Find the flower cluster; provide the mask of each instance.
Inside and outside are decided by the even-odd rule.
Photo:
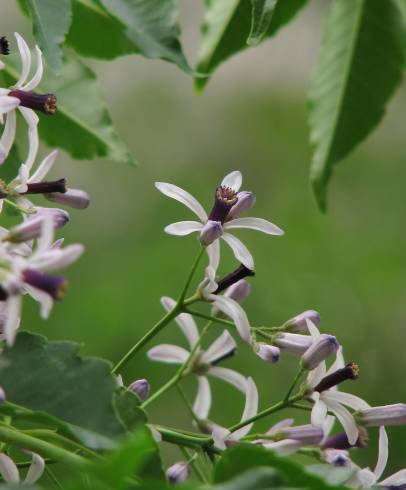
[[[166,311],[177,313],[173,317],[186,338],[189,349],[175,345],[163,344],[150,348],[147,354],[151,360],[180,366],[175,377],[162,388],[148,397],[150,387],[146,379],[131,384],[146,406],[168,388],[178,383],[186,376],[197,376],[197,393],[194,401],[190,406],[196,426],[211,437],[211,443],[219,451],[241,442],[259,445],[283,455],[304,451],[310,447],[320,460],[335,466],[352,468],[353,472],[348,484],[358,488],[369,488],[375,485],[397,487],[406,484],[406,470],[402,470],[385,479],[381,480],[388,458],[388,439],[384,426],[406,424],[406,404],[373,407],[355,395],[338,390],[338,385],[359,378],[359,367],[353,362],[345,363],[342,348],[335,336],[320,332],[320,314],[314,310],[308,310],[288,320],[279,327],[253,327],[241,305],[252,289],[246,278],[254,275],[254,260],[246,246],[228,231],[239,228],[255,229],[272,235],[283,235],[282,229],[261,218],[240,217],[256,203],[252,192],[239,192],[243,178],[238,170],[225,177],[215,192],[215,201],[211,212],[207,214],[197,200],[187,192],[174,185],[160,182],[155,185],[162,193],[184,204],[197,215],[200,221],[180,221],[164,228],[168,234],[181,236],[196,232],[209,258],[204,277],[193,296],[177,301],[163,296],[161,302]],[[236,354],[238,344],[232,335],[235,331],[260,359],[271,364],[279,361],[284,351],[298,357],[298,374],[281,402],[259,412],[259,394],[253,379],[223,366],[227,359]],[[213,397],[209,377],[219,378],[237,389],[245,398],[245,407],[239,423],[229,427],[222,427],[209,418]],[[310,414],[308,424],[294,426],[294,418],[282,419],[263,434],[250,434],[256,420],[288,408],[303,409]],[[361,468],[352,461],[350,453],[367,446],[369,427],[379,427],[379,456],[375,469]],[[241,266],[221,279],[216,278],[220,260],[220,239],[224,240],[231,248]],[[170,482],[184,481],[189,475],[189,462],[182,461],[169,468],[167,474]],[[204,335],[217,324],[225,328],[207,348],[202,347]],[[207,314],[189,308],[196,302],[208,303],[211,311]],[[207,323],[200,331],[196,318],[206,319]],[[330,357],[334,360],[327,367]]]

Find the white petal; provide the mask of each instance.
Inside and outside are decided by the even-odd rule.
[[[172,223],[164,228],[165,233],[172,235],[179,236],[185,236],[191,234],[191,233],[200,231],[202,227],[201,223],[194,221],[182,221],[180,222]]]
[[[47,293],[43,291],[33,287],[27,284],[24,284],[24,288],[30,296],[40,304],[40,311],[41,317],[45,319],[49,317],[53,304],[53,300],[51,296]]]
[[[335,417],[331,415],[327,415],[325,418],[324,422],[322,427],[323,429],[324,436],[322,441],[321,441],[320,445],[324,444],[323,443],[327,438],[331,432],[334,426],[335,422]]]
[[[45,467],[45,462],[43,458],[37,454],[36,453],[32,453],[32,462],[29,468],[25,479],[25,483],[35,483],[42,475],[44,471]]]
[[[250,327],[248,319],[245,312],[242,308],[237,302],[230,298],[224,296],[214,295],[209,295],[209,299],[213,301],[216,308],[227,316],[231,318],[233,322],[234,322],[238,332],[243,340],[249,343],[251,340]]]
[[[364,488],[368,488],[372,487],[375,483],[376,482],[376,478],[373,472],[368,469],[370,468],[365,468],[359,471],[358,471],[356,475],[356,479],[361,483],[363,489]]]
[[[37,241],[36,253],[31,258],[35,259],[43,254],[47,250],[50,248],[53,242],[54,234],[53,222],[54,222],[53,218],[51,213],[44,213],[41,226],[41,234]]]
[[[358,438],[358,429],[353,416],[351,414],[347,409],[338,403],[333,401],[329,400],[327,404],[329,409],[330,409],[340,422],[343,428],[346,433],[348,440],[351,445],[355,444]]]
[[[242,423],[247,420],[256,415],[258,408],[258,393],[257,388],[252,378],[250,376],[247,380],[246,395],[246,399],[244,411],[241,420]],[[248,434],[252,427],[253,423],[247,425],[236,431],[232,434],[232,439],[238,440]]]
[[[119,374],[118,376],[117,374],[116,381],[118,386],[123,387],[124,387],[124,384],[123,379],[121,374]]]
[[[14,141],[16,129],[16,116],[15,111],[12,111],[7,115],[4,129],[0,141],[0,164],[4,162],[8,155],[12,145]]]
[[[236,349],[237,345],[234,339],[227,330],[224,330],[222,334],[217,338],[203,354],[201,358],[202,362],[209,364],[228,355]]]
[[[279,455],[285,456],[290,455],[297,451],[297,450],[303,446],[303,444],[301,441],[290,439],[286,439],[280,441],[262,444],[266,449],[270,449],[274,451]]]
[[[199,419],[206,419],[208,416],[210,410],[212,398],[211,397],[211,391],[209,382],[206,376],[198,376],[198,390],[196,398],[193,407],[193,411]]]
[[[172,184],[160,182],[156,182],[155,185],[156,188],[165,195],[176,200],[180,202],[186,206],[197,215],[202,222],[207,222],[208,217],[205,211],[199,202],[190,194],[188,192],[177,186]]]
[[[406,484],[406,469],[403,469],[399,471],[390,476],[384,480],[380,482],[381,487],[382,486],[398,486]]]
[[[19,483],[20,479],[18,469],[14,462],[10,457],[3,453],[0,453],[0,473],[2,477],[6,482],[11,483]]]
[[[306,320],[306,324],[309,332],[313,340],[313,341],[318,339],[321,335],[319,330],[315,324],[309,319],[307,318]]]
[[[261,218],[247,217],[237,218],[229,221],[225,223],[224,228],[225,230],[234,229],[250,229],[263,232],[267,234],[280,236],[284,235],[284,231],[274,224],[266,220]]]
[[[14,33],[16,38],[18,47],[20,53],[22,65],[21,70],[21,74],[19,79],[15,86],[20,88],[24,84],[29,74],[31,66],[31,55],[30,50],[27,44],[20,34]]]
[[[377,480],[381,477],[386,467],[388,459],[388,437],[384,426],[379,427],[379,444],[378,457],[377,464],[374,470],[375,475]]]
[[[176,317],[175,320],[181,329],[188,341],[191,348],[196,344],[199,338],[198,328],[193,318],[190,314],[182,313]],[[176,305],[176,301],[171,298],[167,297],[161,297],[161,303],[166,311],[171,311]]]
[[[326,364],[323,360],[316,368],[309,372],[308,379],[307,377],[307,382],[310,388],[313,388],[317,386],[321,380],[325,377],[326,371]]]
[[[227,382],[235,387],[245,394],[248,380],[244,376],[237,372],[231,369],[220,367],[214,366],[209,369],[208,374],[214,376]]]
[[[37,169],[28,180],[29,183],[42,181],[51,169],[53,165],[58,154],[58,150],[55,150],[45,157]]]
[[[9,347],[13,345],[16,335],[17,330],[20,322],[21,300],[21,295],[10,295],[6,302],[7,308],[7,317],[6,322],[4,326],[4,333],[6,342]]]
[[[294,419],[290,418],[288,418],[280,421],[272,426],[266,433],[267,435],[271,435],[275,434],[279,432],[283,429],[289,427],[294,423]]]
[[[29,149],[26,161],[25,162],[29,170],[30,170],[35,160],[38,150],[39,145],[38,128],[38,124],[39,120],[38,117],[33,110],[23,107],[19,106],[19,110],[26,121],[29,127],[28,131],[29,145]]]
[[[226,450],[226,445],[225,443],[226,439],[230,436],[230,432],[225,428],[214,424],[212,435],[213,440],[216,447],[222,450]]]
[[[31,264],[36,269],[45,272],[62,269],[74,263],[84,252],[84,247],[80,244],[72,244],[63,249],[50,247],[48,251],[44,253],[37,259],[31,260]]]
[[[221,186],[231,188],[234,192],[238,192],[241,187],[242,183],[242,175],[240,171],[233,171],[225,176],[221,182]]]
[[[188,359],[189,355],[188,351],[180,347],[175,345],[166,344],[162,344],[152,348],[147,352],[147,356],[152,360],[168,363],[180,364],[184,362]]]
[[[18,175],[12,182],[12,186],[16,192],[22,193],[26,192],[28,188],[27,185],[28,180],[29,176],[29,171],[26,165],[25,164],[21,164],[19,168]]]
[[[0,96],[0,113],[4,114],[9,112],[13,110],[20,104],[20,100],[18,98],[10,96]]]
[[[220,244],[219,240],[215,240],[214,242],[206,247],[206,251],[208,255],[209,259],[209,266],[215,270],[215,272],[218,268],[220,260]]]
[[[36,70],[32,78],[27,84],[22,87],[21,88],[26,91],[31,91],[35,89],[42,79],[43,71],[42,53],[38,46],[35,46],[36,56],[37,65]]]
[[[325,403],[321,400],[319,395],[318,393],[314,393],[312,397],[313,398],[315,402],[312,409],[311,414],[311,423],[316,426],[321,427],[324,425],[327,414],[327,407]]]
[[[328,375],[336,371],[345,367],[345,363],[343,355],[343,349],[341,345],[340,345],[339,349],[338,349],[336,354],[336,358],[334,362],[330,367],[327,372],[326,375]]]
[[[326,402],[332,400],[333,402],[337,402],[347,406],[355,410],[365,410],[371,408],[369,404],[359,397],[355,395],[343,392],[335,391],[328,390],[328,391],[323,392],[322,397]]]
[[[222,237],[231,248],[237,260],[249,269],[254,271],[254,262],[253,258],[251,254],[245,245],[238,239],[235,236],[228,233],[223,233]]]

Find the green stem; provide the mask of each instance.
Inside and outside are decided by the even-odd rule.
[[[212,446],[212,441],[211,437],[197,435],[191,435],[179,432],[172,429],[167,428],[160,426],[154,426],[160,433],[164,441],[187,447],[195,448],[200,446],[206,450],[215,451],[217,450]]]
[[[297,383],[298,383],[304,372],[304,368],[300,367],[293,381],[286,394],[284,398],[284,402],[287,402],[289,399]]]
[[[190,271],[183,289],[180,295],[179,299],[177,303],[181,306],[183,304],[186,297],[187,292],[199,263],[205,251],[205,247],[201,246],[201,247],[197,256],[194,262]]]
[[[195,455],[191,455],[188,450],[184,447],[183,446],[179,446],[179,448],[182,453],[186,459],[189,463],[198,479],[202,482],[206,484],[208,483],[208,482],[197,462],[196,459],[197,455],[195,452]]]
[[[30,210],[22,207],[10,200],[6,198],[2,200],[4,201],[3,202],[11,207],[12,207],[22,213],[27,215],[31,215],[35,213],[35,211],[34,210]]]
[[[77,470],[81,470],[85,468],[89,465],[89,461],[80,456],[70,452],[65,449],[61,448],[50,443],[36,438],[30,435],[18,431],[2,424],[0,426],[0,439],[10,444],[37,452],[45,457],[64,463],[73,469]]]
[[[186,312],[196,317],[208,320],[212,322],[220,323],[225,325],[234,327],[235,325],[232,321],[209,315],[199,312],[186,309]]]

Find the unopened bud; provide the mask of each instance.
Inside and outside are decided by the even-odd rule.
[[[234,219],[238,217],[252,208],[255,203],[256,199],[253,193],[248,191],[242,191],[237,194],[238,201],[232,207],[227,216],[227,221]]]
[[[352,463],[348,451],[332,449],[325,450],[325,461],[333,466],[338,467],[351,467]]]
[[[365,426],[402,425],[406,424],[406,404],[401,403],[397,404],[369,408],[359,411],[356,417],[359,423]]]
[[[287,428],[282,431],[284,438],[296,440],[301,442],[306,445],[316,445],[320,443],[324,436],[323,428],[309,424],[300,426],[292,427]]]
[[[145,379],[138,379],[140,380],[136,380],[129,385],[128,389],[136,394],[141,400],[145,400],[148,396],[150,391],[150,386],[149,382]]]
[[[281,349],[289,352],[295,354],[300,355],[304,354],[307,350],[312,344],[312,338],[308,335],[304,335],[289,333],[285,333],[275,336],[274,344]]]
[[[337,351],[339,347],[339,344],[335,336],[330,335],[322,334],[308,349],[303,355],[301,361],[302,367],[308,370],[312,370],[318,366],[322,362],[327,359],[330,355]]]
[[[190,474],[190,470],[187,462],[178,462],[173,465],[167,469],[166,474],[168,481],[172,483],[179,483],[184,482],[188,478]]]
[[[357,364],[350,362],[343,368],[337,370],[322,379],[319,383],[314,389],[314,391],[321,392],[329,389],[335,386],[344,381],[349,380],[354,380],[358,378],[359,374],[359,369]]]
[[[320,315],[317,311],[313,310],[307,310],[286,321],[283,325],[283,327],[286,331],[298,333],[307,333],[308,331],[307,324],[307,320],[310,320],[314,325],[318,326],[320,323]]]
[[[0,404],[5,402],[6,400],[6,394],[3,388],[0,385]]]
[[[220,222],[216,221],[208,220],[201,230],[199,239],[206,246],[211,244],[223,234],[223,228]]]
[[[263,343],[259,343],[257,346],[256,354],[263,360],[266,362],[271,363],[275,363],[279,361],[280,355],[280,350],[278,347],[271,345]]]
[[[69,188],[65,193],[56,192],[45,194],[45,196],[48,200],[77,209],[84,209],[88,207],[90,203],[90,198],[88,193],[82,190],[78,189],[73,189]]]
[[[246,280],[242,279],[237,282],[228,288],[225,293],[224,296],[228,297],[234,300],[240,304],[248,297],[251,291],[251,286]]]

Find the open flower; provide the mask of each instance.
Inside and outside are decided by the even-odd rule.
[[[35,47],[37,64],[34,74],[31,79],[27,81],[31,68],[31,55],[29,47],[21,36],[15,32],[17,43],[21,58],[22,65],[20,77],[15,85],[9,88],[0,89],[0,115],[6,114],[6,119],[4,129],[0,141],[0,165],[4,162],[8,155],[14,141],[16,130],[16,110],[18,109],[28,126],[29,150],[24,164],[30,169],[35,159],[38,149],[39,143],[37,126],[39,121],[38,117],[34,111],[39,111],[50,115],[55,113],[56,109],[56,97],[52,94],[37,94],[32,91],[37,87],[41,80],[43,72],[42,54],[38,46]]]
[[[239,373],[230,369],[216,366],[218,363],[234,354],[236,350],[236,343],[227,330],[222,333],[205,351],[198,348],[190,360],[190,352],[183,348],[176,345],[163,344],[156,346],[149,350],[147,354],[150,359],[161,362],[176,364],[182,364],[189,359],[191,369],[198,377],[198,392],[193,407],[194,412],[199,419],[206,419],[211,407],[211,391],[209,382],[207,376],[213,376],[223,380],[245,393],[246,378]],[[192,316],[186,313],[180,313],[175,319],[185,336],[192,351],[199,340],[199,335],[197,326]],[[167,311],[172,310],[176,304],[174,300],[168,297],[163,297],[160,301]]]
[[[0,473],[4,481],[8,483],[16,484],[20,483],[20,476],[19,471],[17,466],[11,458],[7,455],[3,453],[0,453]],[[31,465],[30,465],[24,481],[25,484],[34,483],[41,477],[44,471],[45,467],[45,462],[42,457],[35,453],[24,451],[31,455],[32,459]]]
[[[166,226],[165,232],[172,235],[184,236],[197,231],[200,235],[200,239],[207,249],[211,266],[217,271],[220,258],[220,251],[218,238],[222,238],[231,248],[236,258],[249,269],[254,270],[254,259],[244,244],[233,235],[228,230],[241,229],[254,229],[272,235],[282,235],[283,231],[275,225],[264,219],[247,217],[243,218],[238,217],[240,213],[244,211],[251,206],[246,205],[247,199],[246,195],[240,196],[238,192],[242,183],[242,176],[240,171],[233,171],[224,178],[220,185],[216,190],[214,206],[208,216],[200,203],[188,192],[172,184],[160,182],[155,183],[156,188],[165,195],[180,202],[190,209],[201,221],[182,221]],[[253,204],[252,198],[249,203]],[[241,201],[239,206],[239,200],[241,196]]]

